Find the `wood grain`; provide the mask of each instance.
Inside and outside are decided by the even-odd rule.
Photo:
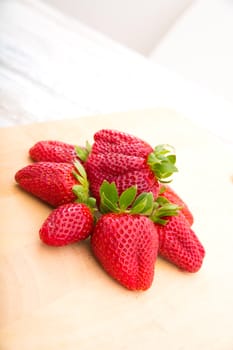
[[[195,127],[184,118],[169,110],[148,110],[143,111],[46,123],[41,123],[25,126],[0,129],[1,193],[0,201],[1,209],[0,262],[0,338],[1,350],[15,350],[80,349],[84,350],[105,349],[148,349],[231,350],[233,345],[232,320],[233,291],[232,270],[233,263],[232,246],[233,241],[232,230],[233,188],[230,178],[233,172],[232,161],[228,153],[218,141],[204,131]],[[57,139],[76,144],[84,144],[86,139],[92,140],[93,133],[103,127],[109,127],[133,133],[154,145],[162,142],[174,145],[177,151],[179,173],[175,176],[173,187],[188,203],[194,214],[195,220],[194,228],[205,247],[207,252],[202,269],[196,274],[184,273],[160,258],[156,263],[154,284],[147,292],[130,292],[109,277],[102,269],[92,255],[88,241],[62,248],[52,248],[39,243],[38,230],[51,208],[18,188],[14,181],[15,172],[29,162],[28,149],[37,141],[43,139]]]

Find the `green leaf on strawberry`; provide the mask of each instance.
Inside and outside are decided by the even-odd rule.
[[[84,187],[81,185],[74,185],[72,189],[74,194],[81,200],[85,200],[86,195],[85,192]]]
[[[154,208],[152,214],[150,215],[150,219],[154,222],[165,226],[168,220],[166,219],[171,216],[177,216],[182,208],[182,207],[172,203],[167,199],[165,197],[159,196],[158,197],[154,203]]]
[[[166,183],[171,181],[170,177],[174,174],[173,173],[178,171],[177,167],[175,165],[176,161],[176,157],[174,149],[172,146],[166,144],[162,144],[155,147],[154,151],[149,154],[148,159],[148,164],[156,176],[156,177],[160,182],[164,182]]]
[[[74,177],[78,180],[79,184],[73,186],[72,189],[73,193],[77,196],[76,202],[79,203],[84,203],[90,207],[91,209],[95,209],[96,201],[94,197],[90,197],[89,194],[89,183],[87,177],[87,175],[85,169],[81,163],[75,160],[74,164],[75,168],[78,171],[73,171],[72,173]]]
[[[102,186],[100,188],[100,194],[101,196],[105,195],[112,203],[116,205],[119,199],[117,188],[116,189],[115,183],[110,183],[106,181],[103,181]]]
[[[146,192],[142,193],[136,197],[137,190],[136,186],[131,186],[126,190],[119,196],[116,186],[114,182],[110,183],[108,181],[104,180],[100,188],[100,195],[101,199],[100,204],[100,213],[105,214],[110,212],[117,213],[121,213],[138,214],[148,216],[153,222],[165,225],[167,221],[167,217],[172,216],[177,216],[181,208],[181,207],[177,205],[170,202],[167,198],[160,196],[154,202],[153,194],[150,192]]]
[[[136,199],[137,190],[137,186],[132,186],[127,189],[119,196],[115,182],[109,183],[108,181],[104,180],[100,188],[100,195],[101,199],[100,206],[100,211],[103,213],[113,212],[118,213],[123,213],[139,214],[148,215],[152,213],[153,207],[153,197],[152,193],[141,193]]]
[[[137,193],[137,189],[136,186],[133,186],[129,188],[122,193],[119,199],[119,206],[122,211],[126,210],[132,203],[133,202],[135,198]]]
[[[76,155],[77,153],[78,158],[84,162],[86,161],[91,151],[91,147],[92,148],[89,142],[87,140],[86,142],[86,146],[85,148],[83,147],[77,146],[73,147],[75,148]]]
[[[139,195],[134,202],[131,209],[131,213],[139,213],[145,215],[150,215],[153,209],[153,197],[152,193],[148,193],[144,192]]]
[[[112,202],[105,194],[104,191],[101,196],[101,200],[100,211],[104,214],[110,212],[118,212],[118,208],[116,204],[117,203]]]

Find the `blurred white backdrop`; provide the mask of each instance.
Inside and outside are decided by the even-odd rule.
[[[126,46],[146,55],[152,51],[162,37],[170,28],[179,16],[194,0],[103,0],[43,0],[48,4],[55,6],[65,14],[72,16],[87,25],[103,33]]]
[[[174,109],[218,135],[233,147],[233,39],[233,0],[147,0],[143,1],[117,0],[0,0],[0,52],[2,64],[0,68],[1,94],[0,116],[6,124],[27,121],[87,115],[146,108],[165,107]],[[40,98],[46,99],[46,103],[40,104]]]
[[[217,95],[223,97],[233,104],[233,7],[233,0],[199,0],[193,2],[191,6],[180,16],[178,21],[173,25],[171,30],[161,39],[159,43],[150,54],[150,58],[157,63],[162,64],[173,71],[190,80],[194,81],[202,86],[207,88]]]
[[[41,0],[53,6],[66,15],[71,16],[86,25],[104,34],[115,41],[148,57],[152,62],[156,62],[188,79],[197,83],[226,99],[233,104],[233,70],[232,66],[233,58],[233,0],[117,0]]]

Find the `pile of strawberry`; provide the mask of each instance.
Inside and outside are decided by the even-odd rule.
[[[39,231],[40,240],[49,245],[61,246],[77,242],[90,237],[90,243],[93,253],[104,269],[115,279],[130,290],[147,290],[153,282],[156,259],[158,255],[174,264],[182,270],[190,272],[197,272],[201,267],[205,254],[205,250],[192,228],[193,216],[188,207],[180,197],[176,194],[168,184],[173,173],[177,171],[175,153],[172,147],[168,145],[158,145],[154,149],[146,142],[132,135],[114,130],[103,129],[95,133],[92,147],[87,143],[85,147],[75,146],[59,141],[39,141],[29,151],[30,157],[34,162],[17,171],[14,178],[20,187],[52,206],[53,210],[43,223]]]

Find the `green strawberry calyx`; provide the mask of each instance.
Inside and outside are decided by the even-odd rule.
[[[86,172],[83,166],[79,161],[75,161],[74,163],[75,169],[72,173],[78,182],[78,184],[74,185],[72,188],[73,193],[77,196],[76,202],[86,204],[90,209],[94,210],[96,206],[96,200],[94,197],[90,197],[89,190],[89,181],[88,181]]]
[[[118,213],[122,213],[137,214],[144,215],[148,217],[154,222],[164,225],[167,221],[166,217],[175,215],[179,215],[178,214],[180,208],[176,205],[171,203],[165,198],[159,196],[155,201],[151,192],[143,192],[137,196],[137,186],[132,186],[127,189],[119,196],[115,182],[109,183],[108,181],[104,180],[100,188],[100,213],[105,214],[111,212]]]
[[[122,213],[139,214],[148,215],[152,213],[153,207],[153,197],[152,193],[143,193],[137,196],[137,186],[132,186],[127,189],[119,196],[117,188],[115,182],[109,183],[108,181],[104,180],[100,188],[100,212],[103,214],[111,212],[118,213]]]
[[[157,223],[161,225],[166,225],[168,221],[168,217],[175,216],[177,216],[182,208],[182,207],[172,203],[166,198],[162,196],[158,196],[156,200],[154,201],[153,206],[153,210],[150,216],[150,219],[155,223]]]
[[[90,143],[87,140],[86,142],[86,147],[77,146],[73,146],[75,147],[75,151],[78,157],[81,161],[86,162],[87,159],[90,153],[92,148]]]
[[[154,149],[154,151],[149,154],[147,159],[147,163],[159,181],[165,183],[171,182],[171,177],[173,173],[178,171],[177,167],[175,166],[176,160],[175,150],[171,145],[165,144],[160,144],[162,145],[157,145]]]

